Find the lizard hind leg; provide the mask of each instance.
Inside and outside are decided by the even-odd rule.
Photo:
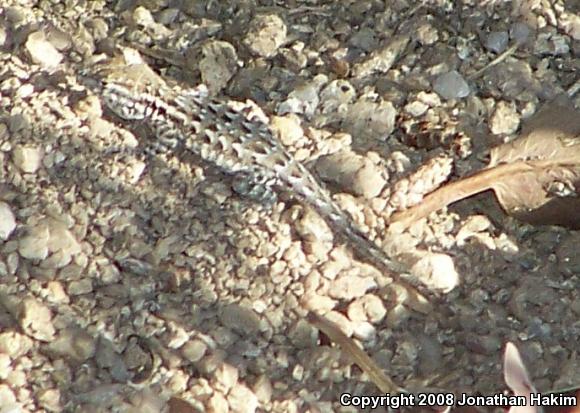
[[[270,207],[276,202],[278,198],[274,186],[276,183],[276,179],[266,174],[258,174],[254,172],[242,172],[234,174],[232,185],[233,190],[238,194],[260,204]]]

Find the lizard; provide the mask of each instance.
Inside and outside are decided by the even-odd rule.
[[[380,272],[405,285],[409,291],[419,294],[415,288],[399,277],[405,269],[389,256],[356,225],[351,217],[338,206],[324,186],[303,164],[295,159],[276,137],[268,125],[268,120],[250,104],[210,96],[204,84],[193,88],[184,88],[178,85],[169,85],[145,63],[136,63],[121,67],[107,66],[98,71],[102,85],[102,97],[107,108],[123,121],[143,122],[156,134],[151,150],[158,152],[190,151],[222,172],[233,177],[232,188],[238,194],[266,204],[276,203],[278,193],[282,191],[313,208],[327,222],[334,233],[342,236],[358,258],[376,267]]]

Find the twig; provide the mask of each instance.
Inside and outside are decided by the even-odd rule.
[[[472,74],[468,76],[468,79],[474,80],[479,77],[486,71],[490,68],[500,63],[515,52],[518,48],[520,46],[520,42],[515,42],[511,47],[498,56],[487,65],[481,69]]]
[[[485,169],[473,175],[448,184],[426,196],[420,204],[406,210],[392,214],[390,221],[390,225],[394,224],[401,225],[406,228],[416,221],[434,212],[455,202],[492,188],[493,183],[505,176],[520,172],[531,168],[526,162],[514,162],[516,163],[505,164]]]
[[[383,372],[377,365],[365,352],[360,349],[352,339],[348,337],[332,322],[326,318],[310,311],[307,317],[307,321],[327,335],[332,341],[340,346],[342,350],[349,354],[353,360],[369,377],[382,393],[398,393],[407,391],[397,385],[387,376]]]

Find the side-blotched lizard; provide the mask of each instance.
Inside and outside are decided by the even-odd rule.
[[[104,86],[102,92],[105,105],[122,120],[143,122],[155,133],[154,151],[161,152],[189,151],[216,166],[223,172],[233,176],[233,188],[237,193],[268,203],[275,201],[277,192],[283,191],[314,208],[328,223],[335,233],[342,234],[360,259],[368,262],[390,277],[397,279],[402,268],[388,257],[386,253],[366,236],[346,213],[338,207],[326,190],[309,171],[287,151],[273,134],[265,120],[257,113],[251,105],[208,97],[205,87],[186,89],[176,86],[169,86],[145,64],[137,64],[118,68],[107,68],[101,71]]]

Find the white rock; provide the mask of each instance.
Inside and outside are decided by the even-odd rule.
[[[270,125],[272,129],[277,135],[282,143],[287,146],[291,146],[303,137],[304,133],[300,123],[300,119],[295,114],[290,114],[283,116],[274,116],[271,118]]]
[[[52,321],[52,317],[51,310],[42,303],[32,298],[28,298],[21,303],[20,310],[19,322],[22,329],[29,336],[38,340],[48,342],[54,338],[55,330]]]
[[[381,140],[386,140],[394,130],[397,112],[391,102],[386,101],[374,102],[363,97],[355,102],[350,108],[346,117],[344,127],[351,135],[359,137],[366,137]]]
[[[14,332],[5,332],[0,334],[0,352],[7,354],[13,359],[17,359],[28,352],[32,347],[33,343],[31,339],[28,337],[26,335]]]
[[[362,196],[367,199],[372,199],[379,195],[387,182],[384,178],[380,167],[368,159],[365,159],[362,167],[356,173],[353,178],[352,185],[353,183],[352,189],[355,194]]]
[[[12,367],[11,366],[12,362],[9,355],[4,353],[0,353],[0,380],[6,380],[6,379],[12,371]]]
[[[48,220],[50,237],[48,242],[48,246],[51,252],[55,253],[59,252],[62,256],[61,264],[59,266],[63,266],[69,263],[72,256],[81,252],[81,246],[72,232],[67,228],[65,224],[59,221],[50,219],[52,220]]]
[[[494,112],[489,122],[491,131],[494,135],[499,135],[504,134],[508,135],[516,132],[520,125],[520,118],[514,105],[506,102],[499,102],[496,107]]]
[[[0,240],[7,240],[15,228],[16,226],[16,222],[15,217],[11,210],[9,205],[3,202],[0,202]]]
[[[319,111],[321,116],[317,117],[317,126],[322,126],[332,122],[342,121],[347,114],[351,104],[356,97],[356,91],[352,85],[346,80],[339,79],[329,83],[320,91],[320,104]]]
[[[256,396],[250,389],[245,386],[241,384],[238,384],[232,388],[227,397],[228,403],[229,403],[230,411],[237,413],[254,413],[258,406],[258,400]]]
[[[353,323],[345,316],[343,314],[336,311],[331,311],[324,315],[325,319],[326,318],[337,326],[347,337],[351,337],[353,333],[354,329]]]
[[[215,374],[216,385],[219,386],[219,390],[223,390],[225,392],[229,391],[238,381],[239,375],[238,369],[230,364],[226,363],[222,363],[216,370],[214,374]]]
[[[243,42],[250,50],[253,54],[264,57],[269,57],[273,56],[277,53],[278,49],[286,40],[287,30],[285,23],[281,18],[273,14],[268,15],[258,15],[251,21],[249,30]]]
[[[404,110],[408,113],[414,117],[418,117],[422,115],[426,112],[429,107],[428,105],[420,101],[413,101],[406,105],[405,104]]]
[[[336,301],[324,295],[320,295],[313,293],[307,293],[301,300],[302,307],[311,311],[319,313],[324,313],[332,309],[337,305]]]
[[[49,229],[46,223],[41,223],[30,229],[27,235],[19,240],[19,252],[22,257],[33,260],[44,260],[48,255],[49,250],[48,245],[50,237]]]
[[[130,164],[127,171],[128,173],[128,179],[129,183],[133,185],[137,183],[141,177],[147,165],[146,163],[142,161],[136,160]]]
[[[321,73],[308,82],[295,88],[292,92],[290,92],[287,99],[283,101],[277,106],[276,110],[279,115],[283,115],[289,113],[297,113],[304,114],[309,117],[312,116],[320,103],[319,92],[323,85],[328,82],[328,77],[322,74]]]
[[[349,319],[355,322],[367,321],[373,323],[379,323],[385,316],[387,311],[382,300],[378,296],[371,294],[366,294],[366,295],[353,301],[349,306],[347,312]]]
[[[497,135],[504,134],[512,134],[517,131],[520,123],[520,118],[514,105],[503,101],[498,103],[490,120],[490,128],[493,134]]]
[[[200,69],[203,84],[207,86],[209,90],[215,93],[220,91],[227,86],[228,82],[236,72],[238,59],[234,46],[229,43],[224,41],[213,40],[202,45],[203,58],[199,61],[199,71]]]
[[[197,339],[186,342],[181,349],[182,355],[190,362],[194,363],[200,360],[205,354],[208,348],[207,344],[202,341],[198,339]]]
[[[353,323],[353,336],[358,339],[365,341],[373,340],[376,336],[377,332],[375,327],[371,324],[367,322],[360,322],[358,323]]]
[[[135,8],[132,18],[134,23],[141,26],[145,27],[149,27],[155,24],[155,22],[151,13],[149,10],[140,6]]]
[[[43,154],[41,149],[37,147],[32,147],[18,146],[13,149],[13,159],[14,163],[22,172],[29,173],[35,173],[39,168],[41,166]]]
[[[227,413],[229,410],[228,403],[226,399],[222,393],[218,392],[214,392],[213,396],[208,400],[207,409],[208,413]]]
[[[259,401],[263,403],[269,403],[271,399],[273,391],[272,384],[267,376],[268,375],[261,375],[258,379],[254,384],[252,389],[256,395]]]
[[[429,106],[430,107],[437,107],[441,105],[441,100],[438,94],[432,92],[428,92],[422,91],[417,94],[417,100]]]
[[[363,296],[368,290],[376,287],[377,285],[375,281],[372,277],[363,277],[350,274],[340,276],[331,282],[328,293],[331,298],[348,300]]]
[[[454,266],[452,259],[446,254],[426,252],[421,252],[416,256],[417,260],[411,268],[412,275],[416,277],[429,288],[447,293],[456,287],[459,283],[459,276]]]
[[[38,31],[30,34],[26,40],[25,47],[33,62],[47,68],[54,68],[60,63],[64,56],[48,41],[47,41],[43,32]]]
[[[4,384],[0,384],[0,406],[7,406],[12,404],[16,402],[16,398],[13,392],[8,385]]]

